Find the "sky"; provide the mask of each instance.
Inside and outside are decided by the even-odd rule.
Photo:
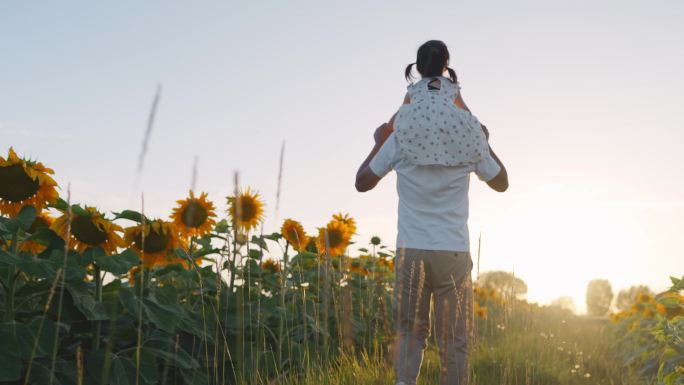
[[[366,245],[373,234],[392,247],[396,239],[397,199],[393,172],[372,191],[358,194],[353,186],[356,170],[373,146],[372,131],[397,111],[405,92],[404,69],[424,41],[438,38],[448,45],[466,104],[491,131],[491,144],[508,169],[510,189],[498,194],[473,177],[470,195],[471,252],[479,271],[508,270],[528,283],[528,299],[545,304],[562,295],[572,296],[579,311],[583,311],[586,284],[593,278],[609,279],[615,291],[642,283],[657,291],[667,288],[670,276],[684,275],[684,152],[680,151],[684,140],[684,48],[684,3],[680,1],[533,1],[499,2],[409,1],[121,1],[113,2],[0,2],[0,154],[13,146],[20,155],[39,160],[54,169],[64,196],[69,185],[73,200],[105,210],[140,209],[140,194],[144,193],[146,214],[165,218],[190,187],[196,158],[196,190],[207,192],[222,212],[237,171],[241,185],[257,189],[266,203],[265,233],[277,230],[285,217],[300,220],[310,233],[327,222],[333,213],[346,212],[358,220],[358,234],[352,249]],[[141,175],[135,175],[151,102],[159,84],[161,96]],[[276,204],[280,150],[285,145],[280,202]]]

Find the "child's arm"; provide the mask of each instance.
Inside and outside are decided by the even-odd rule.
[[[389,125],[390,132],[392,132],[394,128],[394,120],[397,114],[396,111],[392,116],[388,122],[388,127]],[[406,93],[402,105],[405,104],[410,104],[410,98],[408,93]]]
[[[460,108],[461,108],[469,112],[471,112],[463,100],[460,91],[459,93],[455,100],[454,99],[454,104]],[[484,132],[487,139],[489,138],[489,133],[485,125],[481,123],[481,126]]]
[[[460,108],[470,112],[469,108],[467,106],[463,100],[460,92],[459,91],[458,95],[454,101],[454,104]]]

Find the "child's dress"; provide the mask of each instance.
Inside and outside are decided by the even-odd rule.
[[[461,87],[442,76],[425,78],[407,87],[410,103],[401,106],[394,120],[394,132],[396,133],[400,150],[407,160],[417,165],[425,165],[438,164],[448,166],[462,166],[476,163],[485,158],[489,151],[488,144],[478,119],[469,112],[455,105],[454,101],[458,94]],[[435,85],[434,79],[439,79],[437,90]]]

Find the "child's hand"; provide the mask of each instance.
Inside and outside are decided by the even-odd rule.
[[[375,130],[374,135],[374,139],[376,143],[384,143],[387,138],[392,132],[391,126],[387,123],[383,123]]]

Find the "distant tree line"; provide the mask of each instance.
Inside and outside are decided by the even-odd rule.
[[[586,291],[586,302],[587,314],[594,316],[604,316],[610,313],[613,308],[621,311],[628,310],[641,294],[650,295],[654,294],[646,285],[636,285],[619,291],[615,297],[610,281],[606,279],[594,279],[588,283]],[[512,273],[503,271],[489,271],[481,274],[477,280],[478,286],[494,289],[502,295],[510,298],[523,299],[527,293],[528,287],[524,280],[516,276]],[[574,301],[570,296],[562,296],[552,301],[551,306],[560,308],[575,312],[576,308]]]

